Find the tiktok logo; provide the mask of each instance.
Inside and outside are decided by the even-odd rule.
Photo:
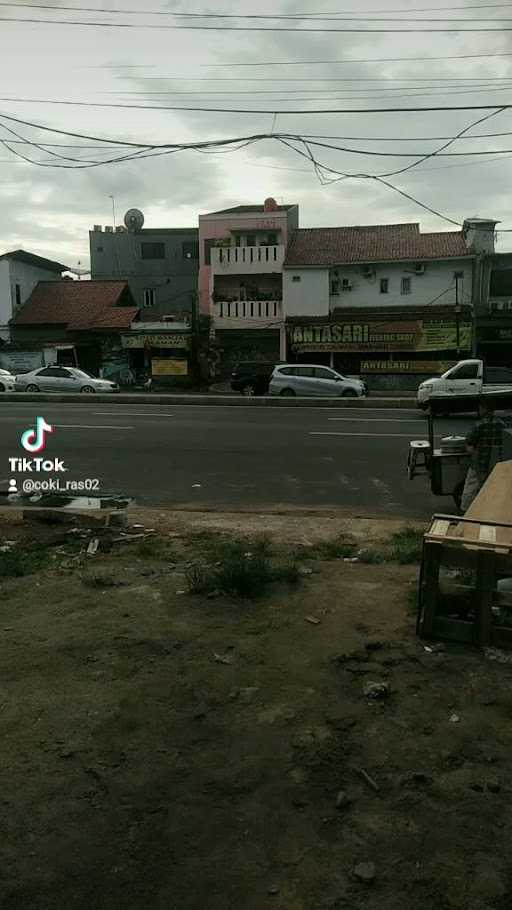
[[[24,449],[31,453],[38,453],[44,450],[46,445],[46,435],[54,432],[54,427],[48,424],[43,417],[38,416],[36,419],[36,427],[26,430],[21,436],[21,444]]]

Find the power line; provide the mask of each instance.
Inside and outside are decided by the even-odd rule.
[[[239,62],[233,62],[214,64],[207,64],[208,68],[257,67],[282,66],[327,65],[338,65],[369,64],[387,62],[427,62],[445,60],[461,60],[499,58],[504,57],[512,57],[512,51],[502,53],[491,53],[418,57],[368,58],[358,58],[342,60],[325,60],[277,61]]]
[[[315,82],[344,83],[378,83],[382,82],[382,77],[334,77],[330,76],[314,77],[242,77],[238,76],[224,77],[191,77],[175,76],[171,74],[166,76],[137,76],[138,81],[150,82],[159,81],[184,82],[188,83],[201,82],[225,82],[238,84],[242,82],[271,83],[311,83]],[[512,82],[512,76],[500,76],[484,77],[480,76],[468,77],[442,77],[386,77],[386,82],[413,83],[456,83],[465,82],[483,84],[488,82],[492,83],[499,82]],[[127,79],[123,74],[122,78]]]
[[[449,28],[445,27],[439,28],[361,28],[305,27],[297,28],[284,26],[277,28],[272,26],[180,25],[136,23],[102,22],[71,20],[43,19],[23,17],[8,17],[0,16],[0,22],[31,24],[59,25],[77,27],[159,30],[173,30],[221,31],[225,32],[230,31],[288,33],[356,33],[360,34],[373,33],[411,34],[416,33],[459,33],[463,32],[482,33],[507,32],[512,30],[510,26],[467,28],[462,28],[458,25]],[[354,19],[349,21],[367,21]],[[495,20],[503,22],[511,20]]]
[[[352,108],[306,109],[288,110],[255,108],[247,109],[165,105],[150,105],[102,102],[89,102],[55,99],[14,98],[0,97],[0,101],[11,103],[47,104],[56,105],[113,109],[160,110],[225,113],[297,115],[330,114],[353,114],[423,112],[445,112],[479,110],[488,110],[499,107],[505,110],[512,108],[512,104],[458,105],[445,106],[373,108]]]

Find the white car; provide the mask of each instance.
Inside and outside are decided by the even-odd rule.
[[[32,392],[53,392],[57,393],[68,392],[93,393],[118,392],[120,387],[115,383],[94,377],[79,368],[58,366],[54,365],[45,367],[16,376],[16,391]]]
[[[366,384],[360,380],[347,378],[329,367],[321,365],[299,364],[283,364],[274,368],[270,382],[269,391],[270,395],[309,397],[309,396],[324,397],[363,397],[368,395],[368,390]]]
[[[15,376],[6,370],[0,368],[0,393],[5,392],[15,392]]]

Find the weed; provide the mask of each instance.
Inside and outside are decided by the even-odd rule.
[[[51,555],[46,548],[27,550],[15,549],[0,553],[0,577],[23,577],[34,573],[46,567],[50,561]]]
[[[357,543],[354,537],[349,534],[342,534],[333,538],[320,541],[309,547],[299,547],[295,552],[295,558],[300,559],[313,559],[332,560],[347,557],[351,557],[355,555],[357,551]]]
[[[410,527],[404,527],[393,534],[391,538],[391,559],[403,565],[418,563],[421,561],[422,553],[424,530]]]
[[[147,559],[152,559],[160,561],[170,560],[173,555],[170,543],[163,538],[151,535],[139,543],[137,550],[137,555],[142,558]]]
[[[359,551],[358,558],[360,562],[370,565],[379,565],[387,561],[387,554],[382,550],[374,547],[370,547]]]
[[[213,550],[215,564],[201,562],[194,564],[187,573],[188,582],[191,593],[205,594],[216,590],[243,599],[253,599],[263,592],[270,583],[277,582],[297,583],[299,578],[298,568],[294,562],[283,562],[275,565],[271,559],[270,543],[266,537],[251,541],[236,541],[223,539],[217,542]]]

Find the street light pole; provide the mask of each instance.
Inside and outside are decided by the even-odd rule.
[[[460,318],[461,308],[459,294],[459,282],[462,277],[462,272],[455,272],[455,294],[456,298],[455,305],[456,331],[456,342],[457,354],[460,355]]]

